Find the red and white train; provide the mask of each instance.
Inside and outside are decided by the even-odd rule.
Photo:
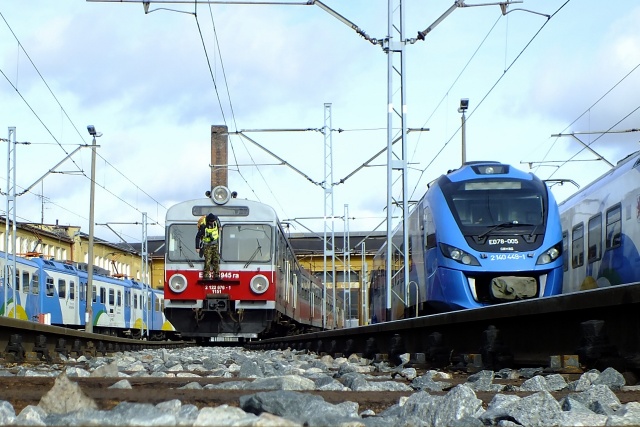
[[[166,215],[165,296],[165,316],[184,337],[204,341],[238,341],[339,327],[343,325],[342,301],[336,301],[335,311],[331,298],[327,298],[320,281],[300,265],[284,230],[274,210],[266,204],[233,197],[228,188],[219,186],[206,193],[207,197],[181,202],[169,208]],[[210,213],[217,215],[221,225],[219,245],[220,255],[220,280],[203,279],[203,260],[196,251],[195,238],[199,218]]]

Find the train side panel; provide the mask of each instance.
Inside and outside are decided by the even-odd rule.
[[[563,292],[573,292],[640,281],[640,151],[619,162],[615,167],[582,189],[560,204],[564,246],[567,253],[567,257],[564,266],[564,283]]]

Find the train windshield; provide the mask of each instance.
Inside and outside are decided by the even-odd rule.
[[[267,262],[271,260],[271,254],[273,230],[272,226],[264,224],[227,224],[223,226],[222,233],[221,259],[228,262]]]
[[[221,247],[221,261],[230,262],[266,262],[271,260],[273,226],[262,224],[226,224],[222,226]],[[168,261],[176,262],[197,261],[202,261],[195,249],[195,236],[197,232],[197,226],[193,223],[187,224],[173,224],[169,227],[166,253]]]
[[[530,226],[537,227],[539,231],[543,231],[546,204],[546,190],[544,184],[539,181],[511,180],[479,180],[475,181],[451,182],[442,185],[444,195],[451,210],[457,222],[463,230],[478,232],[482,229],[491,228],[498,226]]]

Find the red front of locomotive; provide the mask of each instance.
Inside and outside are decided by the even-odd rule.
[[[242,303],[253,301],[274,301],[276,296],[275,275],[274,271],[263,271],[259,270],[247,271],[233,271],[220,269],[220,280],[203,279],[203,273],[201,269],[188,268],[184,269],[171,269],[167,268],[165,272],[166,276],[165,299],[176,301],[202,301],[212,297],[223,298]]]

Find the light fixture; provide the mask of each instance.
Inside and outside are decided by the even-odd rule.
[[[469,99],[465,98],[464,98],[460,100],[460,105],[458,111],[458,112],[462,113],[466,111],[468,109],[469,103]]]
[[[96,131],[95,126],[91,125],[89,125],[88,124],[87,129],[90,135],[94,137],[98,137],[102,136],[102,133]]]

